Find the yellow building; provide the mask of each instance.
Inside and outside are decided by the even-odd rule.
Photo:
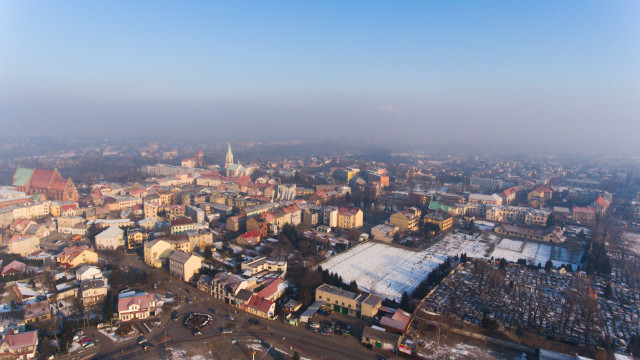
[[[85,245],[82,246],[71,246],[66,248],[60,253],[56,255],[56,261],[60,267],[69,268],[74,268],[84,264],[98,264],[98,254],[91,248]]]
[[[400,231],[418,231],[420,223],[421,211],[415,207],[411,207],[395,213],[391,215],[390,219],[390,223],[399,227]]]
[[[334,286],[326,284],[322,284],[315,291],[315,300],[325,302],[325,306],[330,306],[334,311],[364,319],[370,319],[376,316],[380,307],[382,306],[382,298],[376,295],[365,293],[359,294],[344,290]]]
[[[141,247],[148,236],[146,232],[139,229],[130,229],[127,233],[127,248],[131,250],[132,249],[136,248]]]
[[[198,256],[193,254],[180,251],[174,251],[169,257],[169,268],[170,274],[179,278],[184,281],[188,281],[197,273],[198,273],[202,263],[202,259]]]
[[[363,223],[363,213],[360,209],[344,207],[340,207],[338,210],[338,227],[342,229],[356,229],[362,227]]]
[[[453,216],[452,216],[446,212],[442,211],[434,211],[434,212],[427,214],[424,219],[424,223],[429,223],[437,225],[439,227],[440,231],[444,231],[452,227],[453,223]]]
[[[159,239],[154,241],[146,242],[144,245],[144,259],[145,263],[151,266],[158,268],[162,267],[164,261],[166,261],[174,250],[174,245],[167,241]]]

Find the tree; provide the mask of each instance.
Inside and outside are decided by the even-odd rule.
[[[292,360],[300,360],[300,356],[298,352],[296,351],[294,351],[292,358]]]
[[[553,263],[549,258],[545,264],[545,269],[548,273],[549,272],[553,269]]]
[[[52,344],[50,338],[46,336],[44,336],[40,342],[38,344],[38,350],[37,348],[38,355],[38,359],[47,359],[51,356],[56,354],[57,350]]]
[[[400,308],[406,310],[410,310],[410,299],[409,295],[406,291],[402,293],[400,304]]]
[[[349,291],[356,293],[358,293],[358,286],[356,281],[354,280],[349,283]]]
[[[205,246],[204,253],[204,258],[207,260],[211,261],[213,257],[212,246],[210,245],[206,247]]]

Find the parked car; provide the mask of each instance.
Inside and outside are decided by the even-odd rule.
[[[142,336],[141,336],[137,339],[137,343],[140,344],[142,344],[146,342],[147,342],[147,341],[146,337]]]
[[[254,319],[249,319],[249,323],[253,325],[258,325],[260,322],[258,320]]]
[[[101,329],[109,325],[106,323],[98,323],[97,325],[97,329]]]
[[[193,337],[194,336],[197,336],[202,335],[202,331],[197,329],[194,329],[192,332]]]
[[[94,342],[90,341],[88,342],[87,342],[82,345],[84,349],[85,348],[89,348],[95,346]]]
[[[321,309],[319,311],[318,309],[318,314],[325,316],[327,316],[330,314],[326,311]]]
[[[320,324],[313,322],[309,322],[309,327],[313,329],[318,329],[320,328]]]
[[[216,313],[216,309],[212,308],[208,308],[209,311],[214,314]]]
[[[146,342],[141,345],[143,350],[146,351],[154,346],[151,343],[147,342]]]
[[[234,320],[234,317],[230,315],[226,315],[223,317],[227,320],[232,321]]]
[[[233,331],[232,330],[227,328],[223,328],[222,330],[221,328],[221,333],[224,334],[231,334]]]
[[[180,315],[181,314],[176,311],[174,311],[171,316],[172,321],[178,321],[180,316]]]

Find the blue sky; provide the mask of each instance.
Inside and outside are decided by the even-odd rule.
[[[603,121],[639,130],[640,68],[640,1],[361,1],[289,1],[202,2],[116,1],[0,1],[0,97],[0,105],[7,110],[0,117],[10,130],[20,131],[10,124],[28,124],[46,131],[51,121],[62,125],[66,132],[83,132],[109,120],[117,131],[124,127],[158,125],[170,131],[177,118],[185,125],[215,129],[220,138],[244,136],[229,123],[243,123],[246,136],[260,136],[245,129],[267,124],[290,129],[286,136],[304,136],[308,127],[323,121],[354,132],[366,125],[365,136],[399,138],[407,128],[419,136],[453,132],[465,127],[473,128],[462,137],[470,139],[514,124],[522,128],[538,122],[556,131],[554,142],[565,139],[576,126],[583,126],[585,136],[593,141],[603,134]],[[321,135],[334,136],[329,130]]]

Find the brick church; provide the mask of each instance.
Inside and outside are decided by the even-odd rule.
[[[37,193],[45,195],[48,200],[69,201],[78,202],[78,193],[73,181],[69,178],[62,178],[57,169],[51,170],[23,168],[18,168],[13,176],[13,185],[19,191],[32,195]]]

